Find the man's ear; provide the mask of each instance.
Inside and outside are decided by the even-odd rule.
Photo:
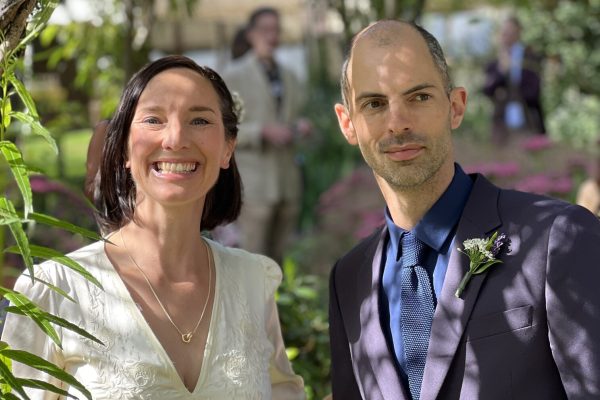
[[[353,124],[350,117],[349,111],[343,104],[337,103],[334,107],[335,112],[337,116],[338,122],[341,130],[348,143],[352,145],[357,145],[358,142]]]
[[[461,124],[465,114],[466,109],[467,97],[467,93],[465,88],[461,87],[454,88],[450,94],[451,118],[451,128],[454,129],[458,128]]]

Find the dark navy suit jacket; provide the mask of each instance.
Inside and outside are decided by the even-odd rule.
[[[475,175],[473,189],[458,224],[455,243],[462,244],[465,239],[489,237],[495,231],[508,234],[512,242],[512,253],[502,256],[503,263],[494,266],[485,274],[473,277],[460,299],[454,293],[469,264],[468,257],[454,249],[450,257],[443,288],[435,311],[420,400],[494,399],[600,399],[600,221],[588,211],[578,206],[545,197],[497,188],[480,175]],[[381,257],[386,230],[382,228],[359,244],[335,264],[330,277],[330,330],[332,365],[331,374],[334,400],[400,400],[408,398],[395,366],[393,353],[385,339],[380,322],[379,303]]]

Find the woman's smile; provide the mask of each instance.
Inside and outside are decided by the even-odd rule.
[[[169,162],[161,161],[159,162],[154,162],[152,165],[153,170],[161,174],[188,174],[192,173],[196,171],[199,163],[195,162]]]

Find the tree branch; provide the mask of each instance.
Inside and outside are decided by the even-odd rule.
[[[0,0],[0,61],[16,47],[22,37],[27,25],[27,20],[36,5],[36,0]]]

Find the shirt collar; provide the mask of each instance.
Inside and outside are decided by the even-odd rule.
[[[454,176],[448,188],[413,229],[413,233],[422,241],[439,253],[442,248],[449,238],[461,215],[471,190],[472,186],[472,181],[459,165],[455,163],[455,171]],[[390,235],[390,241],[389,243],[392,247],[393,254],[398,254],[398,247],[401,236],[405,231],[394,223],[386,206],[385,215],[386,224]]]

